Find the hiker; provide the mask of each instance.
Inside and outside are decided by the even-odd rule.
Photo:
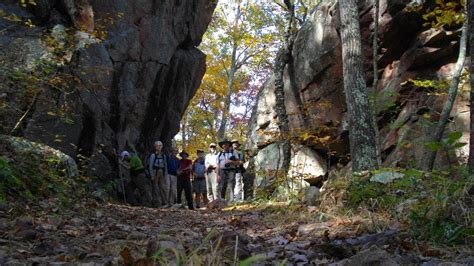
[[[218,185],[216,169],[217,169],[217,146],[214,142],[209,145],[209,153],[205,156],[206,178],[207,197],[209,201],[213,201],[218,199],[221,197],[220,196],[218,192]]]
[[[168,201],[170,190],[169,192],[170,184],[167,167],[167,160],[166,155],[162,152],[163,144],[161,141],[156,141],[154,144],[155,152],[150,155],[148,159],[148,172],[153,184],[152,186],[153,194],[153,205],[157,207],[163,206],[168,207],[170,206]]]
[[[187,203],[190,210],[194,210],[192,194],[191,187],[192,161],[188,159],[189,155],[186,151],[183,151],[179,154],[181,158],[178,172],[177,183],[177,203],[181,205],[182,199],[182,194],[183,190],[184,190]]]
[[[145,206],[150,206],[152,199],[152,195],[150,189],[149,182],[145,175],[145,168],[142,163],[141,159],[135,154],[131,155],[128,151],[122,151],[120,155],[120,159],[119,164],[122,173],[128,172],[128,176],[130,177],[130,181],[125,188],[126,198],[130,204],[135,205],[139,203]],[[139,201],[138,203],[134,194],[137,187],[139,191],[138,197]]]
[[[177,203],[177,178],[180,161],[177,156],[178,152],[179,152],[178,148],[174,147],[171,150],[170,156],[167,159],[168,166],[167,164],[169,178],[170,182],[170,186],[169,201],[168,200],[169,205],[172,205]]]
[[[194,162],[192,167],[193,173],[193,178],[192,187],[195,194],[195,198],[196,208],[200,208],[201,196],[205,207],[208,203],[205,175],[205,169],[204,150],[197,150],[197,154],[198,158]]]
[[[234,201],[234,196],[235,178],[236,168],[239,162],[236,155],[230,148],[231,142],[226,139],[218,143],[222,150],[218,155],[217,174],[217,179],[219,183],[220,192],[222,198],[227,198],[230,202]]]
[[[131,157],[128,151],[122,151],[118,156],[119,160],[118,161],[118,172],[120,179],[121,182],[120,193],[123,193],[124,202],[132,204],[136,204],[136,201],[134,197],[132,197],[126,196],[125,184],[129,184],[131,182],[129,161]]]
[[[243,165],[244,163],[244,153],[240,150],[239,149],[241,145],[238,140],[233,140],[231,141],[232,145],[232,149],[234,153],[235,153],[238,160],[238,164],[236,164],[235,185],[234,197],[235,201],[240,202],[244,200],[244,193],[243,174],[245,173],[245,169]]]

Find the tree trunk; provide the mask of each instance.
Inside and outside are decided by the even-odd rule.
[[[453,106],[456,99],[458,87],[464,64],[466,56],[467,36],[467,18],[462,27],[462,31],[460,43],[460,48],[458,58],[453,72],[453,76],[451,82],[448,94],[448,98],[444,106],[440,116],[440,119],[434,133],[431,137],[430,142],[441,142],[442,137],[451,112]],[[427,149],[425,156],[425,160],[423,164],[423,170],[429,172],[433,170],[437,152],[436,150]]]
[[[373,82],[372,87],[371,94],[369,98],[371,103],[371,107],[373,118],[373,126],[375,130],[376,149],[377,155],[377,159],[378,167],[380,167],[382,163],[381,152],[382,147],[381,146],[378,126],[377,121],[377,108],[376,104],[377,96],[378,71],[378,59],[377,61],[378,53],[378,37],[379,15],[379,0],[374,0],[374,25],[373,48]]]
[[[279,122],[279,127],[283,152],[282,171],[285,175],[288,172],[290,164],[291,156],[291,149],[290,134],[289,123],[285,103],[284,83],[283,78],[283,73],[287,62],[288,54],[288,48],[282,48],[276,60],[275,67],[275,95],[276,101],[275,106],[275,110],[278,116]]]
[[[225,137],[225,133],[227,125],[227,122],[229,118],[232,97],[233,91],[233,84],[235,76],[237,69],[237,55],[238,43],[236,39],[234,39],[233,44],[231,58],[231,64],[227,80],[227,90],[226,97],[224,100],[224,108],[222,113],[222,117],[217,136],[220,141]],[[236,9],[236,14],[233,26],[234,32],[238,29],[241,12],[241,1],[238,1]]]
[[[279,122],[279,128],[281,136],[281,140],[283,151],[282,171],[286,177],[290,166],[291,154],[291,147],[289,123],[285,103],[284,81],[283,78],[285,66],[290,62],[292,49],[294,40],[294,35],[292,31],[292,27],[294,19],[294,5],[288,0],[285,3],[287,7],[288,24],[286,29],[285,38],[283,46],[278,53],[275,63],[275,95],[276,101],[275,106],[275,110],[278,116]]]
[[[470,94],[470,134],[469,155],[468,166],[470,173],[474,173],[474,1],[470,0],[467,4],[467,16],[469,28],[470,49],[469,52],[471,60],[470,67],[470,85],[471,89]]]
[[[225,137],[225,133],[230,112],[231,102],[233,91],[233,83],[235,75],[236,70],[235,69],[236,60],[235,58],[236,46],[234,46],[234,48],[232,56],[231,68],[229,72],[229,76],[227,82],[227,90],[226,97],[224,100],[224,108],[222,112],[222,117],[218,132],[218,139],[221,140]]]
[[[350,146],[352,165],[352,171],[357,172],[367,170],[377,169],[377,158],[374,123],[369,101],[368,93],[366,83],[363,74],[360,28],[358,17],[358,12],[357,5],[355,0],[339,1],[340,16],[341,20],[341,31],[343,66],[344,89],[349,119],[349,130]]]

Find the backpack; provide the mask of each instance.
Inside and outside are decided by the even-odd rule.
[[[148,178],[151,178],[156,173],[150,173],[149,161],[151,156],[155,154],[156,153],[151,153],[146,157],[145,164],[145,173]],[[166,154],[162,154],[163,160],[164,160],[163,165],[164,163],[164,168],[168,167],[167,166],[167,158]],[[154,160],[152,164],[153,167],[157,162],[158,158],[158,157],[155,156]]]

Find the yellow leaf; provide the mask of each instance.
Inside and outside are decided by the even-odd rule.
[[[301,137],[304,141],[310,138],[311,136],[309,133],[305,132],[301,135]]]

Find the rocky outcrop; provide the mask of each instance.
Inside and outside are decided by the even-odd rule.
[[[50,82],[34,91],[35,99],[26,106],[16,84],[5,82],[2,86],[6,103],[18,103],[18,110],[0,114],[8,121],[2,127],[2,131],[9,132],[25,113],[24,119],[15,133],[58,149],[90,165],[89,174],[101,177],[113,176],[116,166],[116,151],[126,148],[139,151],[142,155],[150,150],[154,141],[160,139],[168,146],[178,130],[181,117],[200,84],[205,71],[205,56],[197,47],[211,19],[217,1],[209,0],[158,1],[148,0],[111,0],[99,1],[77,0],[46,0],[36,1],[37,5],[20,8],[16,0],[0,2],[0,8],[8,14],[14,14],[22,21],[0,18],[0,50],[5,52],[0,54],[3,66],[23,72],[44,70],[44,61],[53,64],[52,69],[68,86],[56,86]],[[1,76],[2,81],[11,81],[9,72]],[[24,21],[32,20],[35,27],[26,27]]]
[[[439,83],[450,78],[452,68],[457,56],[459,32],[456,28],[447,29],[435,29],[425,26],[422,15],[435,1],[422,1],[421,11],[411,12],[407,7],[413,7],[416,1],[387,1],[381,0],[379,55],[377,60],[380,71],[377,86],[377,118],[382,146],[383,165],[389,167],[419,166],[423,157],[424,137],[431,129],[433,121],[437,121],[445,99],[444,91],[430,86],[423,88],[411,80],[434,80]],[[289,114],[292,142],[298,147],[302,146],[312,151],[311,159],[321,166],[318,170],[313,170],[313,178],[324,175],[327,170],[324,166],[329,165],[333,167],[350,163],[348,131],[345,100],[343,89],[341,43],[339,32],[340,22],[336,0],[320,3],[298,33],[293,48],[293,59],[285,71],[285,89],[286,107]],[[274,78],[270,77],[261,89],[252,119],[247,146],[256,155],[252,158],[256,165],[263,164],[260,154],[274,146],[279,134],[275,111]],[[360,1],[360,17],[365,69],[367,84],[372,84],[372,48],[373,12],[372,1]],[[462,141],[467,139],[469,116],[465,92],[461,94],[452,113],[454,123],[450,123],[449,130],[463,131]],[[438,158],[438,167],[450,162],[446,152],[440,152]],[[257,171],[257,183],[269,176],[259,176]],[[466,151],[460,150],[457,156],[466,156]],[[280,158],[272,158],[273,163]]]

